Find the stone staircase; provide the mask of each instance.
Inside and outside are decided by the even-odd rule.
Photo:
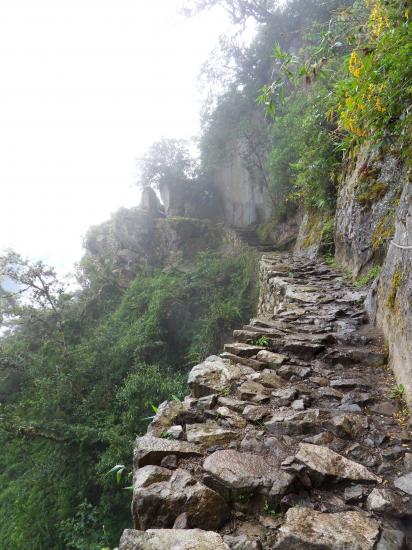
[[[188,381],[192,393],[183,401],[169,401],[161,405],[145,436],[136,438],[134,453],[134,469],[132,514],[135,528],[124,531],[119,550],[306,550],[398,550],[412,547],[412,459],[411,432],[402,401],[388,398],[396,382],[386,367],[387,357],[380,335],[368,325],[362,305],[365,293],[355,289],[322,262],[312,262],[278,254],[262,256],[260,275],[261,290],[257,317],[234,333],[234,341],[226,345],[223,354],[210,357],[192,369]]]
[[[270,252],[275,251],[277,247],[273,243],[267,242],[262,240],[257,231],[256,226],[250,226],[241,227],[233,226],[232,225],[232,229],[236,234],[241,242],[246,245],[256,249],[261,252]]]

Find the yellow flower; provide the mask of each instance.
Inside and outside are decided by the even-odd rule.
[[[379,112],[383,113],[387,110],[383,107],[380,96],[378,96],[376,100],[376,107]]]
[[[362,60],[358,55],[356,51],[354,49],[351,54],[349,61],[349,70],[351,74],[357,78],[359,77],[363,68],[363,64]]]
[[[369,20],[369,25],[371,29],[372,34],[377,38],[379,37],[385,28],[389,26],[389,21],[387,16],[384,12],[384,8],[382,6],[380,1],[377,1],[372,8]]]

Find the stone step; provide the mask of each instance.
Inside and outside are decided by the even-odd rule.
[[[412,434],[409,430],[402,403],[389,398],[395,380],[383,367],[388,359],[379,333],[367,326],[360,293],[322,262],[307,261],[279,253],[261,256],[261,296],[258,316],[233,334],[236,341],[225,345],[223,353],[208,358],[193,368],[189,376],[190,395],[183,402],[171,401],[160,405],[146,436],[138,437],[135,444],[133,510],[136,530],[125,530],[119,549],[124,550],[172,548],[271,550],[344,548],[358,550],[400,550],[411,545],[409,525],[412,517]],[[247,228],[240,233],[257,245],[252,229]]]

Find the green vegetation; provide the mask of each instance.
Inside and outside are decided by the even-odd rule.
[[[354,283],[356,287],[361,288],[368,285],[369,284],[375,280],[380,274],[382,269],[381,266],[374,266],[364,275],[360,277],[357,278]]]
[[[258,338],[255,343],[256,345],[261,346],[267,347],[270,343],[270,339],[266,336],[262,336]]]
[[[392,310],[395,308],[397,293],[401,285],[402,281],[403,274],[401,270],[397,269],[396,268],[391,279],[390,288],[387,296],[386,303],[387,307]]]
[[[125,291],[116,284],[111,257],[100,263],[91,255],[84,258],[79,275],[79,288],[72,293],[59,281],[54,270],[40,262],[32,264],[13,253],[0,259],[0,275],[15,283],[15,292],[0,291],[0,319],[14,328],[0,339],[0,539],[3,547],[17,549],[95,550],[116,546],[122,528],[129,526],[128,474],[131,469],[131,449],[134,436],[144,432],[152,414],[163,400],[184,396],[189,367],[220,348],[226,334],[251,316],[256,300],[256,258],[250,253],[229,258],[215,253],[201,253],[185,271],[154,269],[142,270]],[[291,0],[284,5],[272,0],[197,0],[189,5],[192,13],[218,5],[225,8],[236,28],[232,36],[222,38],[218,48],[205,64],[202,77],[209,92],[203,112],[199,162],[192,159],[189,144],[179,140],[162,140],[152,146],[142,166],[142,183],[159,190],[165,184],[206,202],[213,192],[214,173],[235,158],[243,160],[255,185],[269,191],[273,204],[273,218],[261,231],[262,237],[302,208],[311,215],[306,245],[310,245],[321,231],[324,250],[332,266],[339,267],[333,259],[334,209],[343,166],[348,167],[364,141],[379,149],[396,146],[406,160],[411,158],[412,41],[411,12],[412,0]],[[382,183],[377,172],[365,166],[356,192],[358,202],[368,209],[390,189],[390,183]],[[372,233],[372,248],[381,248],[394,231],[394,203]],[[387,308],[394,309],[403,273],[395,269],[387,297]],[[240,38],[241,28],[249,18],[256,20],[256,36],[247,46]],[[187,226],[189,235],[193,221],[177,216],[168,220],[171,230]],[[356,281],[356,286],[364,286],[380,274],[378,266]],[[269,340],[263,335],[256,342],[266,346]],[[185,253],[189,237],[180,245]],[[265,513],[274,513],[265,502]],[[398,386],[395,397],[402,397]]]
[[[203,253],[186,272],[155,270],[139,274],[126,291],[107,291],[107,280],[102,287],[94,279],[74,295],[67,292],[55,278],[53,270],[41,264],[32,265],[17,256],[3,258],[3,271],[9,264],[9,274],[36,286],[30,299],[18,302],[18,295],[3,302],[3,312],[16,326],[14,331],[0,341],[1,409],[0,438],[0,535],[3,548],[30,549],[98,550],[116,546],[123,528],[130,526],[130,492],[122,489],[131,485],[126,473],[131,470],[132,446],[135,435],[145,432],[150,417],[164,399],[181,398],[187,393],[186,382],[189,368],[208,354],[219,351],[226,334],[252,315],[256,300],[254,281],[256,262],[254,256],[223,257],[217,254]],[[44,281],[46,292],[36,283]]]
[[[388,186],[382,182],[376,181],[374,182],[370,182],[366,189],[362,188],[358,190],[357,201],[362,205],[366,206],[370,206],[384,196],[388,190]]]
[[[363,3],[366,15],[363,31],[356,36],[354,46],[347,60],[348,76],[337,85],[339,126],[346,131],[351,139],[360,142],[366,139],[376,142],[384,142],[390,140],[401,140],[403,147],[410,151],[411,141],[411,125],[410,110],[412,94],[411,84],[412,76],[412,69],[410,61],[412,54],[412,27],[410,23],[410,14],[411,4],[410,0],[403,2],[396,0],[366,0]]]
[[[402,400],[405,398],[406,392],[405,386],[403,384],[399,384],[399,385],[393,387],[389,395],[390,399],[398,400]]]
[[[279,517],[283,516],[283,513],[277,511],[271,507],[267,499],[265,499],[264,506],[264,513],[271,516],[275,517]]]
[[[393,238],[395,231],[395,216],[396,212],[394,208],[390,208],[386,214],[381,218],[373,232],[371,238],[372,249],[377,250],[385,245],[389,239]]]
[[[281,42],[274,45],[273,56],[276,61],[273,70],[274,80],[263,86],[258,100],[272,118],[272,130],[273,142],[268,165],[273,177],[271,189],[286,204],[293,200],[304,205],[306,210],[325,210],[333,213],[342,160],[355,155],[359,145],[366,141],[378,148],[395,143],[406,161],[410,160],[411,134],[412,67],[409,61],[412,53],[412,26],[410,22],[411,1],[401,2],[397,0],[362,0],[345,5],[343,1],[335,12],[331,9],[328,24],[315,17],[303,37],[300,51],[292,53]],[[359,175],[360,185],[356,193],[358,202],[368,208],[384,196],[389,188],[388,184],[376,179],[378,173],[370,173],[367,168]],[[373,247],[380,246],[381,236],[375,235]],[[333,3],[325,2],[330,9]]]

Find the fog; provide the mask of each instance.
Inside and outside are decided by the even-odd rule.
[[[0,182],[1,188],[0,250],[8,247],[36,259],[41,258],[63,270],[69,270],[80,257],[82,237],[90,225],[103,221],[120,206],[132,206],[138,202],[136,158],[143,155],[150,144],[161,137],[190,137],[197,133],[201,93],[196,82],[200,66],[228,24],[224,12],[214,11],[189,20],[178,14],[178,0],[66,0],[3,0],[0,6],[0,69],[2,77],[0,85]]]

